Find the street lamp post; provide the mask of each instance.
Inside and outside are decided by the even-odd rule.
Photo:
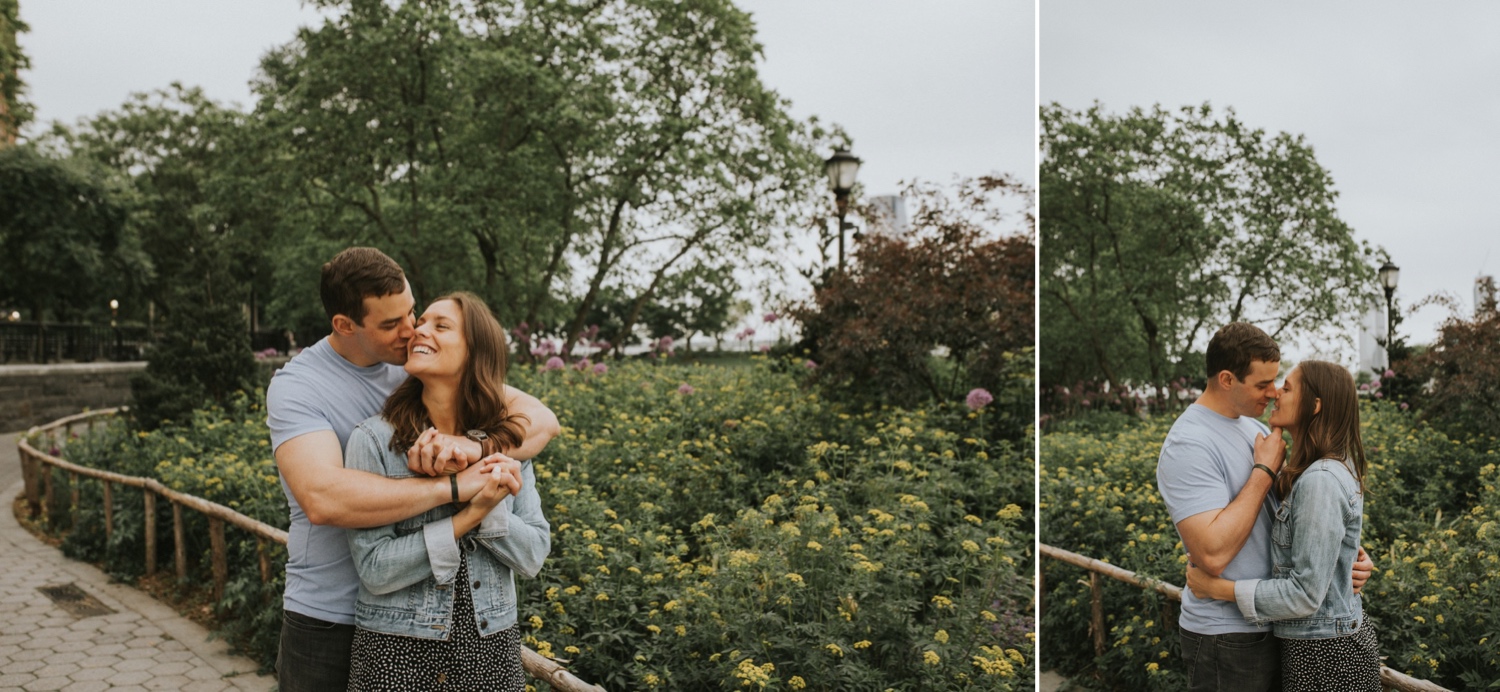
[[[1387,368],[1391,366],[1391,350],[1394,340],[1394,326],[1393,295],[1398,283],[1400,268],[1388,260],[1378,270],[1379,279],[1385,294],[1387,305],[1387,331],[1386,340]]]
[[[845,221],[850,193],[854,185],[858,171],[863,161],[844,149],[838,149],[825,163],[825,171],[835,197],[838,216],[838,268],[842,273],[845,263],[845,251],[844,234],[846,229]]]
[[[119,301],[115,299],[111,299],[109,303],[111,311],[111,320],[110,324],[114,343],[113,353],[110,359],[119,361],[121,349],[121,336],[117,324],[117,314],[119,305]]]

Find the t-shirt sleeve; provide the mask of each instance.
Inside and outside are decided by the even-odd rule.
[[[1203,512],[1221,509],[1228,506],[1232,499],[1220,470],[1205,447],[1196,443],[1170,440],[1164,446],[1157,466],[1157,485],[1174,523]]]
[[[266,394],[267,422],[271,438],[272,454],[284,442],[308,433],[335,430],[333,424],[322,410],[310,385],[290,377],[278,376],[272,378]]]

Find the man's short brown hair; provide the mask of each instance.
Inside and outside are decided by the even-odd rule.
[[[1212,382],[1219,372],[1227,370],[1242,382],[1249,374],[1252,361],[1258,360],[1270,363],[1280,363],[1280,353],[1278,344],[1258,326],[1245,322],[1235,322],[1224,326],[1214,334],[1209,343],[1205,354],[1207,379]]]
[[[397,263],[378,249],[367,247],[351,247],[341,252],[322,266],[320,292],[323,305],[330,320],[341,313],[361,325],[366,314],[363,300],[367,297],[381,297],[403,291],[405,286],[404,272]]]

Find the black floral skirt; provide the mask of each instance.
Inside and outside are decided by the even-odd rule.
[[[1345,636],[1320,639],[1295,639],[1285,638],[1280,640],[1283,684],[1283,692],[1316,692],[1330,690],[1354,692],[1381,692],[1379,646],[1375,627],[1366,619],[1355,632]]]
[[[480,691],[525,692],[525,676],[521,661],[519,625],[486,637],[480,636],[475,620],[472,594],[468,588],[454,588],[456,598],[452,627],[447,641],[425,639],[380,633],[360,628],[356,629],[352,646],[349,690],[353,692]],[[455,587],[469,583],[466,554],[455,582]]]

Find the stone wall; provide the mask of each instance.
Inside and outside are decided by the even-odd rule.
[[[131,397],[129,379],[146,367],[145,362],[41,365],[0,365],[0,432],[23,431],[31,427],[88,409],[104,409],[129,404]]]

